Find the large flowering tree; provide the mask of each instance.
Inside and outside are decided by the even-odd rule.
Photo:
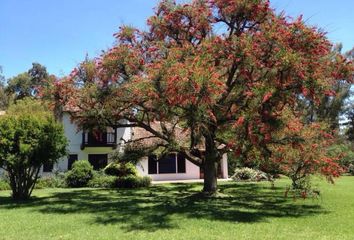
[[[177,4],[173,1],[164,0],[157,6],[155,15],[148,19],[149,31],[143,31],[130,27],[124,26],[115,34],[116,42],[113,47],[93,61],[86,61],[69,76],[56,84],[56,96],[58,105],[73,108],[73,119],[83,128],[112,125],[119,127],[142,127],[158,140],[155,148],[181,152],[186,158],[204,169],[204,191],[210,193],[217,191],[217,165],[225,153],[232,151],[237,155],[245,154],[252,149],[257,149],[266,160],[272,157],[273,144],[286,144],[299,138],[277,133],[288,126],[282,116],[284,110],[293,111],[294,117],[301,119],[301,110],[297,108],[299,99],[308,99],[316,103],[323,95],[332,95],[331,87],[337,79],[349,79],[353,71],[353,65],[341,55],[331,51],[332,46],[323,32],[314,27],[306,26],[302,18],[292,19],[282,14],[277,14],[271,9],[267,0],[195,0],[189,4]],[[181,130],[188,140],[180,141],[179,137]]]

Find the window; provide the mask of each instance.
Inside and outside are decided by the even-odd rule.
[[[107,154],[89,154],[88,156],[88,160],[92,166],[93,166],[94,170],[99,170],[103,168],[107,165],[108,161],[108,159]]]
[[[157,164],[156,157],[152,155],[151,154],[148,158],[148,174],[157,174]]]
[[[116,138],[116,130],[112,128],[107,128],[107,130],[105,131],[87,132],[83,132],[82,139],[82,144],[88,146],[94,147],[95,146],[102,146],[113,145],[117,143]]]
[[[72,168],[73,163],[78,160],[78,155],[76,154],[70,154],[68,157],[68,170],[71,170]]]
[[[158,170],[159,174],[170,173],[176,173],[176,154],[168,154],[168,155],[160,159],[159,158],[158,165]]]
[[[184,156],[180,154],[178,154],[172,153],[174,154],[169,154],[162,158],[157,161],[156,156],[152,155],[151,154],[148,158],[148,174],[171,174],[182,173],[186,173],[186,160]]]
[[[53,169],[53,165],[55,164],[51,163],[47,163],[43,164],[43,172],[52,172]]]

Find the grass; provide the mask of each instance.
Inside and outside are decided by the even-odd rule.
[[[133,190],[75,189],[51,189],[35,190],[33,199],[29,202],[19,203],[12,202],[7,191],[0,192],[0,239],[34,239],[38,240],[43,239],[150,239],[330,239],[354,239],[354,177],[342,177],[334,186],[323,182],[317,182],[321,190],[321,195],[318,199],[296,200],[289,198],[284,198],[284,188],[290,183],[282,179],[277,183],[275,189],[271,189],[268,183],[250,183],[238,184],[230,182],[220,184],[221,193],[220,197],[203,199],[197,193],[201,188],[201,184],[179,184],[155,186],[149,189]]]

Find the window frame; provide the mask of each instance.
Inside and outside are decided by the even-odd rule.
[[[175,174],[186,174],[187,172],[187,163],[186,165],[187,159],[184,157],[179,153],[169,153],[174,155],[175,167],[175,172],[167,173],[161,173],[160,170],[159,160],[154,160],[156,159],[156,155],[152,155],[148,156],[148,174],[151,175],[156,175]],[[180,166],[179,161],[184,161],[184,168],[183,166],[184,171],[180,171]],[[156,168],[155,171],[152,172],[150,167],[154,167]],[[152,161],[156,161],[156,162],[152,164],[151,160]],[[151,166],[152,165],[154,166]]]

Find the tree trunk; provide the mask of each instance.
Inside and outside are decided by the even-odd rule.
[[[214,158],[210,156],[206,156],[205,160],[204,169],[204,185],[203,192],[209,194],[207,195],[212,195],[216,193],[217,191],[217,158]]]
[[[10,180],[10,184],[12,191],[12,198],[15,200],[28,200],[30,197],[38,176],[39,169],[34,171],[36,171],[35,177],[33,178],[32,174],[28,174],[24,171],[21,171],[16,173],[13,171],[8,171]]]
[[[204,136],[205,138],[205,142],[204,175],[204,185],[203,192],[209,195],[214,195],[217,191],[217,169],[218,163],[221,158],[221,157],[215,144],[214,137],[214,133],[213,135],[212,131],[210,132]],[[209,130],[212,130],[212,127],[210,127]]]
[[[12,192],[12,198],[15,200],[28,200],[30,196],[28,192],[24,189],[22,188],[18,188],[20,189],[14,189]]]
[[[27,200],[29,197],[28,191],[24,185],[25,185],[23,179],[21,178],[16,177],[12,177],[11,182],[10,180],[12,191],[12,198],[15,200]]]

